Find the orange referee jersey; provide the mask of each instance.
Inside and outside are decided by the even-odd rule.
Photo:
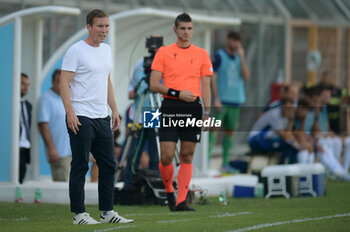
[[[195,96],[200,97],[200,85],[201,77],[208,76],[213,76],[213,71],[212,64],[207,51],[203,49],[192,44],[187,48],[181,48],[175,43],[165,47],[161,47],[156,54],[154,59],[152,65],[151,69],[158,71],[162,73],[163,83],[166,87],[174,89],[179,91],[186,90],[192,92]]]

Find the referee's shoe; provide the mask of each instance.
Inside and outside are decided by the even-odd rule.
[[[167,198],[168,204],[170,211],[176,211],[176,201],[175,197],[174,192],[170,192],[172,193],[167,193]]]
[[[187,202],[185,201],[182,202],[177,205],[176,206],[176,211],[195,211],[195,209],[188,206]]]

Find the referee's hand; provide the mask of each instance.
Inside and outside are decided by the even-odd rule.
[[[193,102],[195,101],[197,97],[194,95],[193,94],[193,93],[187,90],[182,90],[184,91],[180,91],[179,98],[181,100],[187,102]]]

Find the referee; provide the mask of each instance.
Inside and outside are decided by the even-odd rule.
[[[169,46],[161,47],[157,53],[152,64],[152,70],[150,84],[151,91],[162,93],[164,98],[160,111],[164,120],[175,122],[183,120],[205,120],[210,116],[207,110],[202,116],[202,106],[199,99],[202,96],[205,109],[210,109],[210,78],[213,74],[213,68],[208,53],[203,49],[191,44],[191,40],[193,32],[192,18],[184,12],[176,17],[173,29],[177,37],[177,41]],[[182,125],[178,126],[162,126],[159,131],[161,158],[159,165],[159,169],[167,194],[169,209],[172,211],[193,211],[194,209],[189,207],[185,201],[192,175],[193,168],[192,163],[196,143],[200,142],[201,131],[201,127],[188,127]],[[180,166],[178,174],[178,189],[177,200],[175,200],[173,185],[173,175],[174,171],[173,160],[175,153],[176,145],[179,138],[181,142],[180,155]]]

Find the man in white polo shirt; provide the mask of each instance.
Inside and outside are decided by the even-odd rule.
[[[67,51],[63,59],[62,70],[60,84],[60,90],[66,113],[66,119],[72,152],[72,158],[69,185],[71,212],[75,213],[73,220],[73,224],[97,224],[98,222],[86,213],[84,202],[84,192],[85,176],[88,170],[89,152],[93,154],[99,168],[98,190],[99,198],[99,208],[101,212],[100,223],[128,223],[133,221],[119,216],[117,212],[113,211],[114,195],[114,177],[116,165],[114,154],[113,133],[119,126],[120,122],[112,84],[110,74],[112,67],[111,50],[110,46],[104,43],[109,31],[109,19],[107,14],[101,10],[95,9],[88,14],[86,18],[87,26],[89,33],[88,37],[73,44]],[[108,104],[112,111],[112,129],[111,126],[111,118],[108,114]]]
[[[52,78],[52,87],[44,94],[40,97],[38,109],[38,126],[46,147],[47,159],[51,167],[52,181],[68,181],[71,158],[71,150],[65,122],[65,111],[59,91],[59,86],[61,71],[58,69],[54,71]]]

